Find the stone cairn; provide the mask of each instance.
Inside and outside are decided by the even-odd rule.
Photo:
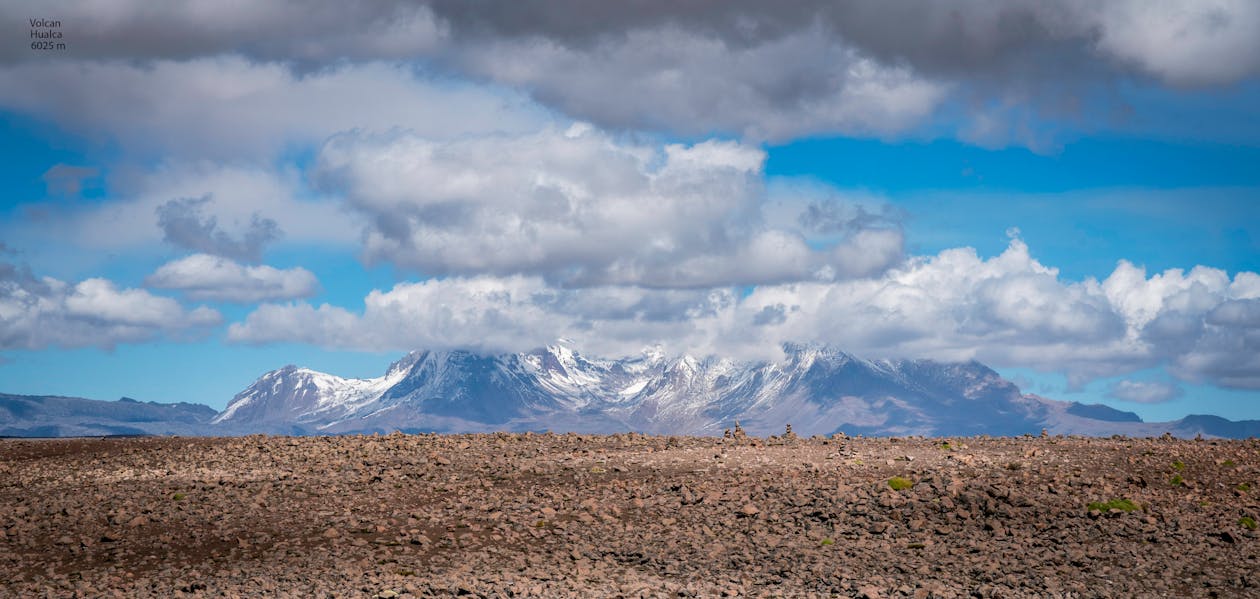
[[[793,432],[792,427],[790,423],[788,423],[785,428],[785,432],[782,438],[784,442],[790,443],[798,440],[798,436]]]
[[[747,440],[747,436],[737,419],[734,424],[734,430],[726,429],[724,433],[724,442],[729,441],[733,442],[736,444],[741,444]]]

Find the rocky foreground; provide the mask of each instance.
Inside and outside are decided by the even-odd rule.
[[[444,436],[395,434],[390,436],[88,439],[0,442],[0,596],[86,597],[315,595],[361,596],[610,597],[829,596],[852,597],[1016,597],[1259,596],[1260,441],[1050,437],[992,438],[699,438],[506,434]]]

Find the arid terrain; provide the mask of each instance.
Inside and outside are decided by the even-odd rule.
[[[28,597],[260,596],[713,597],[727,596],[842,597],[1260,597],[1260,534],[1260,442],[1076,437],[962,438],[704,438],[530,434],[441,435],[371,436],[0,440],[0,595]]]

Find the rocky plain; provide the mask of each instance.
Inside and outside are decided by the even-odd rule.
[[[1260,441],[1061,437],[956,438],[748,437],[738,433],[724,438],[553,434],[395,435],[377,436],[0,440],[0,597],[336,596],[343,597],[1260,597]]]

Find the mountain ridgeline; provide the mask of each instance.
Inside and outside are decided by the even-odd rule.
[[[111,402],[69,397],[0,394],[0,436],[25,437],[116,436],[149,435],[189,435],[210,434],[210,422],[216,415],[216,411],[204,404],[141,402],[126,397]]]
[[[261,431],[291,434],[325,434],[402,431],[418,432],[537,431],[607,433],[631,431],[656,434],[719,435],[737,421],[752,435],[778,434],[790,423],[798,434],[937,435],[1014,435],[1040,432],[1093,434],[1246,436],[1257,433],[1257,423],[1195,417],[1167,423],[1144,423],[1134,414],[1102,406],[1052,400],[1028,394],[981,363],[942,363],[925,360],[865,360],[828,347],[786,346],[784,361],[743,362],[720,358],[667,357],[656,352],[619,360],[588,358],[560,345],[518,354],[482,355],[465,351],[414,351],[390,366],[384,376],[371,379],[349,379],[291,366],[268,373],[234,398],[212,424],[224,433]]]

